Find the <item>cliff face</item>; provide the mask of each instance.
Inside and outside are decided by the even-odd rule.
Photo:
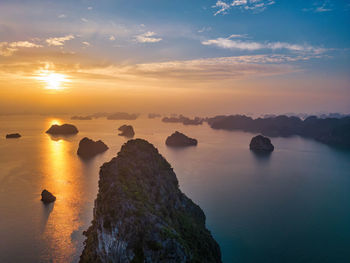
[[[85,246],[79,262],[116,262],[120,263],[137,262],[221,262],[220,248],[205,226],[205,216],[202,210],[179,190],[177,178],[170,165],[159,153],[153,145],[144,140],[138,139],[129,141],[123,145],[117,157],[102,166],[100,171],[99,190],[94,209],[94,218],[91,226],[85,233],[86,237]]]

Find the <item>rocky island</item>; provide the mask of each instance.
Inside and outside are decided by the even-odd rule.
[[[174,116],[170,117],[164,117],[162,120],[162,122],[169,123],[181,123],[185,125],[202,125],[204,119],[199,117],[195,117],[194,119],[191,119],[182,115],[177,116],[179,117]]]
[[[252,150],[258,152],[271,152],[274,150],[274,146],[272,144],[270,139],[261,135],[260,135],[253,137],[250,143],[250,150]]]
[[[46,204],[53,202],[56,200],[56,197],[51,193],[45,189],[44,189],[41,194],[41,201],[45,203]]]
[[[22,136],[18,133],[11,133],[13,134],[8,134],[6,135],[6,139],[20,138]]]
[[[110,120],[136,120],[138,118],[139,114],[131,114],[123,112],[116,112],[118,113],[111,114],[107,116],[107,119]]]
[[[178,181],[171,165],[167,162],[153,145],[142,139],[138,139],[129,141],[123,145],[118,155],[109,162],[104,164],[100,169],[99,190],[95,204],[92,224],[85,233],[86,239],[84,243],[84,249],[80,258],[80,263],[91,262],[117,262],[130,263],[140,262],[185,263],[190,262],[217,263],[221,262],[221,253],[218,245],[205,226],[205,215],[199,206],[194,203],[180,191]]]
[[[166,141],[166,145],[173,147],[180,147],[191,146],[195,146],[199,143],[198,142],[196,139],[192,138],[189,137],[184,134],[177,131],[176,132],[171,135],[172,136],[167,137]]]
[[[92,120],[92,116],[72,116],[71,119],[74,120]]]
[[[123,125],[117,129],[121,132],[117,135],[121,136],[124,136],[130,138],[134,137],[135,133],[133,127],[130,125]]]
[[[90,158],[105,151],[109,149],[107,145],[103,142],[101,140],[95,141],[92,140],[86,137],[79,142],[79,147],[77,151],[77,153],[80,157],[85,158]]]
[[[52,135],[69,135],[76,134],[79,132],[77,128],[74,125],[70,124],[66,124],[60,125],[54,124],[45,132]]]
[[[239,130],[256,133],[260,133],[267,136],[271,136],[275,137],[279,136],[284,137],[298,135],[303,137],[310,138],[323,143],[344,148],[350,148],[350,117],[336,118],[328,118],[322,119],[315,116],[310,116],[303,120],[295,116],[287,116],[283,115],[277,116],[273,116],[266,118],[259,118],[255,119],[242,115],[232,115],[228,116],[218,116],[206,119],[208,123],[213,129],[234,130]]]
[[[153,113],[149,113],[148,116],[149,119],[160,118],[161,116],[161,114]]]

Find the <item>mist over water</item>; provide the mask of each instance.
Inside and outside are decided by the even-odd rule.
[[[201,126],[185,126],[181,124],[163,123],[158,119],[147,119],[143,117],[134,121],[115,121],[100,119],[88,121],[70,120],[68,116],[45,117],[33,116],[0,116],[0,123],[0,224],[0,262],[77,262],[81,253],[84,237],[81,233],[88,228],[92,219],[94,202],[98,189],[98,172],[101,165],[115,156],[126,139],[118,135],[118,127],[124,124],[132,124],[135,130],[135,138],[143,138],[154,144],[175,170],[182,191],[203,209],[207,218],[207,225],[222,249],[223,262],[346,262],[350,261],[350,171],[350,152],[338,150],[311,140],[298,137],[284,138],[271,138],[276,150],[270,155],[256,155],[249,150],[249,141],[255,134],[214,130],[205,124]],[[81,160],[76,154],[79,141],[86,136],[94,140],[101,139],[110,147],[108,151],[88,161]],[[165,138],[176,130],[182,132],[191,137],[198,139],[198,146],[181,149],[172,149],[165,146]],[[79,130],[78,135],[66,137],[52,137],[44,132],[55,122],[75,124]],[[49,205],[43,205],[39,195],[45,187],[57,197],[57,201]],[[22,138],[14,140],[5,140],[5,133],[18,132],[22,134]]]

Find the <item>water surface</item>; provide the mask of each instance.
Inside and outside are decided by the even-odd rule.
[[[144,138],[154,144],[174,168],[183,191],[206,212],[207,225],[220,245],[225,263],[238,262],[294,262],[350,262],[350,152],[338,150],[316,142],[298,137],[272,139],[276,150],[269,156],[254,155],[248,148],[252,133],[213,130],[205,124],[201,126],[184,126],[180,124],[163,123],[158,119],[141,118],[135,121],[113,121],[102,119],[89,121],[69,120],[68,116],[45,117],[41,116],[1,116],[0,124],[0,262],[77,262],[82,249],[83,233],[91,223],[93,203],[97,193],[98,172],[101,165],[115,156],[126,139],[117,135],[117,128],[123,124],[133,124],[137,138]],[[95,140],[101,139],[110,147],[108,151],[89,161],[82,161],[76,154],[79,141],[86,136]],[[199,140],[198,146],[184,149],[172,149],[165,146],[165,140],[175,129]],[[74,123],[80,131],[77,135],[68,137],[52,137],[44,133],[52,123]],[[40,193],[45,188],[55,194],[58,201],[47,206],[40,203]],[[18,131],[23,137],[19,139],[5,140],[5,134]]]

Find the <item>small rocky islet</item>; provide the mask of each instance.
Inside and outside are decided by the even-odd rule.
[[[177,131],[176,131],[166,139],[166,145],[172,147],[182,147],[191,146],[195,146],[199,143],[198,142],[196,139],[192,138],[189,137],[184,134]]]
[[[99,189],[94,209],[94,216],[92,224],[84,234],[86,238],[80,262],[121,262],[125,263],[140,262],[185,263],[191,262],[216,263],[222,262],[220,248],[205,225],[205,216],[200,207],[180,191],[178,181],[172,167],[151,143],[141,139],[134,139],[124,144],[117,156],[102,166],[100,170]]]
[[[22,136],[18,133],[10,133],[12,134],[7,134],[6,137],[6,139],[14,139],[19,138]]]
[[[83,158],[91,158],[95,156],[108,150],[109,149],[107,145],[102,141],[101,140],[95,141],[86,137],[85,137],[79,142],[79,146],[77,152],[78,155]]]
[[[258,135],[252,138],[249,146],[250,148],[250,150],[257,152],[270,152],[274,151],[274,147],[270,139],[266,137],[261,135]]]
[[[46,204],[48,204],[54,202],[56,199],[56,197],[51,193],[45,189],[44,189],[41,194],[41,201]]]
[[[133,127],[134,126],[128,125],[123,125],[117,129],[121,132],[117,135],[126,137],[130,138],[134,137],[135,133]]]
[[[75,125],[70,124],[66,124],[60,125],[54,124],[45,132],[52,135],[71,135],[76,134],[79,132]]]

